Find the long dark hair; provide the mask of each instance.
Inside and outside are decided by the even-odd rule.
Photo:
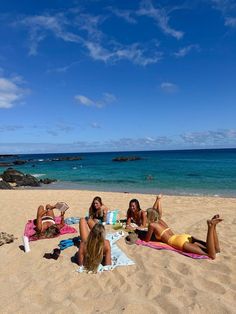
[[[93,216],[96,212],[96,209],[94,205],[95,201],[98,201],[101,205],[101,206],[103,205],[101,197],[97,196],[95,197],[94,198],[90,206],[89,211],[89,216]]]
[[[141,209],[140,204],[138,200],[136,199],[131,199],[129,203],[129,206],[128,211],[130,211],[131,205],[131,203],[135,203],[136,206],[139,212]]]

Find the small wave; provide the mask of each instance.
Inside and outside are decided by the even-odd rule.
[[[31,175],[37,178],[40,177],[47,175],[45,174],[33,174]]]
[[[40,162],[44,161],[44,159],[38,159],[39,163]]]
[[[76,167],[72,167],[73,170],[76,170],[78,168]]]

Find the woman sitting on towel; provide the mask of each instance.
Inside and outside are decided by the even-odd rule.
[[[215,260],[216,253],[220,252],[218,237],[216,231],[216,225],[223,220],[218,216],[220,215],[216,215],[211,219],[207,221],[208,229],[207,233],[206,242],[199,240],[192,236],[188,234],[174,234],[167,224],[161,219],[154,222],[152,218],[148,217],[149,221],[148,231],[145,236],[144,240],[147,242],[151,240],[153,235],[156,241],[160,241],[169,245],[177,249],[185,252],[197,254],[202,255],[206,255]]]
[[[55,217],[53,209],[57,207],[54,205],[47,204],[44,210],[44,206],[40,205],[38,208],[37,213],[36,224],[35,222],[36,227],[36,231],[38,235],[39,236],[52,237],[59,234],[60,233],[60,229],[64,226],[64,216],[65,212],[61,212],[61,220],[60,224],[56,224],[55,221]]]
[[[87,222],[85,218],[81,218],[79,225],[81,242],[80,245],[79,250],[77,254],[77,261],[80,266],[84,266],[87,271],[96,272],[100,264],[107,265],[111,265],[111,251],[110,242],[105,239],[105,229],[103,225],[95,222],[90,217]]]
[[[93,200],[89,209],[89,217],[94,220],[95,224],[97,222],[106,222],[107,217],[107,213],[108,209],[102,202],[102,201],[101,197],[97,196],[93,199]]]
[[[147,210],[147,211],[142,210],[140,207],[139,201],[136,199],[132,199],[129,203],[129,207],[127,211],[127,217],[126,228],[131,229],[142,228],[146,228],[147,218],[147,212],[151,218],[151,215],[154,222],[157,218],[161,218],[162,214],[162,210],[161,201],[162,196],[160,193],[156,198],[156,199],[152,208],[148,209]],[[150,211],[150,209],[152,211],[152,215]]]

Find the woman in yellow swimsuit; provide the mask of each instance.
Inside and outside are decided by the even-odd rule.
[[[163,242],[177,249],[181,250],[185,252],[198,254],[203,255],[208,255],[210,258],[215,259],[216,253],[220,252],[218,237],[216,231],[216,225],[223,220],[218,216],[220,215],[216,215],[211,219],[207,221],[208,229],[207,233],[206,242],[199,240],[192,236],[188,234],[174,234],[167,224],[161,219],[155,222],[150,222],[147,233],[145,237],[145,241],[149,242],[154,234],[156,240]]]

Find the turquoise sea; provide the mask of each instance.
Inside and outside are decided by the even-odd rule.
[[[159,193],[183,195],[203,195],[236,196],[236,149],[212,149],[209,150],[156,151],[122,152],[98,153],[49,154],[19,155],[19,159],[26,160],[30,160],[26,164],[19,166],[14,166],[15,169],[34,175],[39,178],[54,178],[58,180],[57,182],[49,185],[44,185],[43,188],[52,189],[87,189],[94,190],[132,192],[151,193]],[[115,162],[111,160],[118,156],[136,156],[141,158],[140,160],[123,162]],[[82,160],[70,161],[50,161],[63,156],[81,156]],[[6,169],[1,167],[0,172],[4,170]]]

